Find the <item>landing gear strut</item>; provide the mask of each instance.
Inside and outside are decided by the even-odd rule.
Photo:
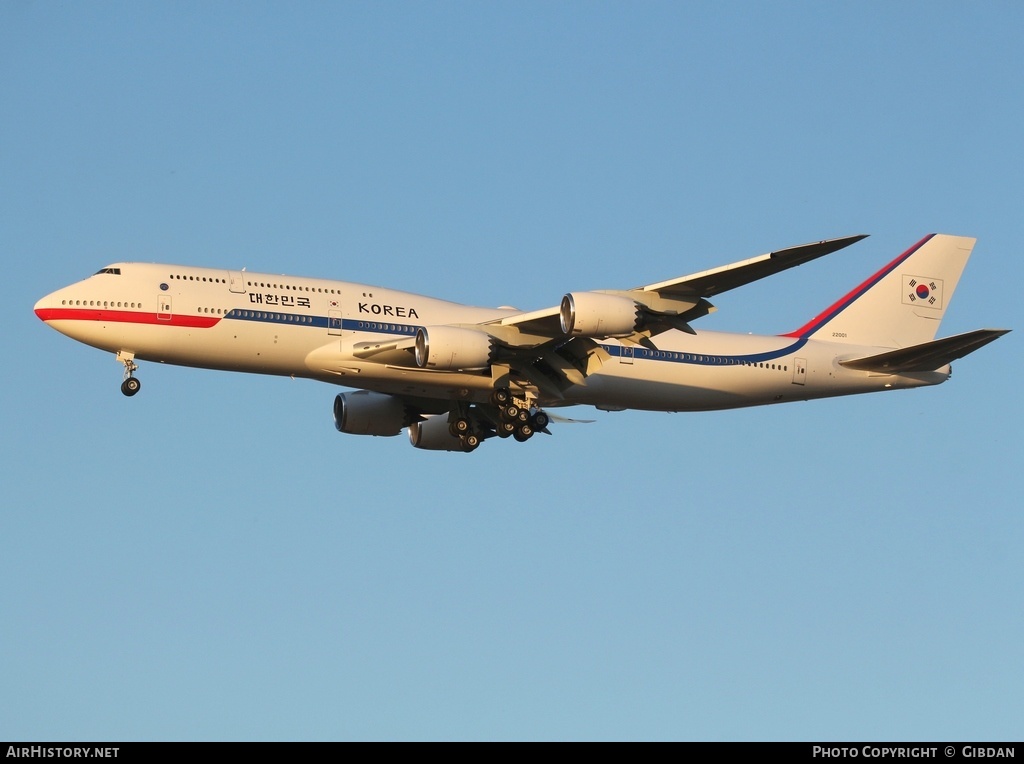
[[[141,388],[141,382],[132,375],[139,368],[134,362],[134,354],[130,353],[126,353],[122,351],[117,353],[117,360],[124,364],[125,368],[123,381],[121,385],[121,392],[126,396],[130,397],[138,393]]]

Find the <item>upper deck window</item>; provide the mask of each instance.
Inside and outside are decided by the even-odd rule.
[[[97,271],[96,275],[104,274],[121,275],[121,271],[120,268],[107,267]]]

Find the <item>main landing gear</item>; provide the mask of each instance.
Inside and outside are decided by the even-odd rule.
[[[117,360],[124,364],[125,368],[123,381],[121,385],[121,391],[125,396],[130,397],[138,393],[141,388],[141,382],[133,376],[134,372],[138,370],[138,366],[134,362],[134,354],[121,351],[117,353]]]
[[[549,415],[539,409],[534,408],[531,399],[514,396],[508,388],[498,388],[492,392],[487,405],[460,403],[449,412],[447,425],[449,434],[460,442],[462,451],[469,452],[475,450],[482,441],[496,435],[502,438],[514,437],[518,442],[524,442],[540,431],[548,433]]]
[[[459,438],[465,451],[472,451],[480,444],[481,440],[480,436],[474,431],[473,422],[468,416],[459,416],[449,422],[449,431],[452,436]]]
[[[519,442],[526,442],[536,431],[545,431],[550,419],[545,412],[538,410],[531,414],[528,403],[521,406],[508,388],[497,388],[491,393],[490,402],[498,409],[499,417],[496,427],[498,436],[504,438],[511,436]]]

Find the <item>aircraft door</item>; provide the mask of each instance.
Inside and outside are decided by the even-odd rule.
[[[335,309],[329,310],[328,323],[328,331],[329,335],[342,335],[342,311]]]
[[[626,345],[624,344],[620,346],[619,359],[621,364],[632,364],[634,359],[634,345]]]
[[[806,381],[807,365],[806,359],[798,358],[794,358],[793,384],[804,385]]]
[[[233,293],[245,293],[246,291],[243,273],[236,271],[229,271],[229,290]]]
[[[158,295],[158,320],[166,321],[170,321],[172,316],[171,297],[165,294]]]

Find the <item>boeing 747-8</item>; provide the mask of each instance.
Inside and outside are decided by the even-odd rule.
[[[119,262],[41,299],[34,307],[39,318],[66,336],[111,353],[125,366],[121,392],[130,397],[140,390],[137,360],[213,369],[305,377],[358,389],[335,396],[334,421],[339,432],[392,437],[407,428],[414,447],[468,452],[493,435],[525,441],[560,418],[548,410],[585,404],[604,410],[642,409],[673,412],[724,409],[939,384],[950,376],[950,363],[998,338],[1009,330],[983,329],[937,340],[935,335],[976,240],[970,238],[930,234],[794,332],[764,336],[698,331],[690,325],[714,309],[708,298],[836,251],[865,238],[853,236],[784,249],[726,266],[632,289],[570,292],[555,306],[531,312],[473,307],[396,290],[339,281],[176,265]]]

